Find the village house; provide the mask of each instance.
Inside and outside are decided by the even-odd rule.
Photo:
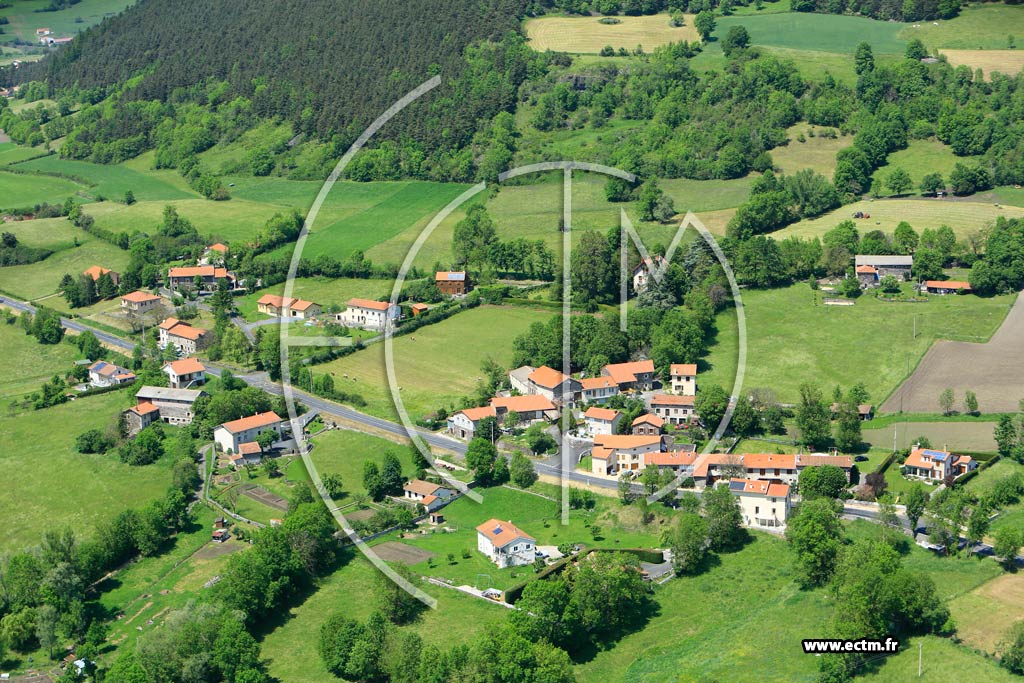
[[[135,381],[136,377],[134,373],[127,369],[105,361],[97,361],[88,367],[89,381],[90,385],[97,388],[117,386],[131,383]]]
[[[209,246],[204,250],[202,260],[200,265],[209,265],[207,264],[223,265],[226,258],[229,252],[229,247],[223,243],[216,243]]]
[[[159,307],[161,303],[161,297],[140,290],[121,296],[121,307],[122,311],[132,314],[142,314],[153,310]]]
[[[887,275],[892,275],[901,281],[909,280],[913,263],[913,257],[908,255],[856,255],[855,260],[855,270],[860,278],[860,272],[856,269],[866,266],[875,269],[874,277],[877,282]],[[864,270],[867,276],[868,271]]]
[[[466,272],[460,272],[438,271],[435,275],[435,283],[440,292],[446,296],[462,296],[468,293],[471,289],[470,282]]]
[[[478,550],[486,556],[500,568],[528,565],[533,563],[536,557],[536,540],[515,526],[510,521],[506,522],[495,519],[491,519],[476,528],[478,533]]]
[[[209,291],[217,288],[220,281],[227,280],[232,289],[235,285],[235,275],[224,268],[211,265],[204,265],[200,266],[173,267],[168,270],[168,287],[174,291],[194,289],[197,278],[202,282],[202,289]]]
[[[614,458],[609,460],[608,474],[614,471],[638,471],[643,468],[645,454],[663,450],[664,440],[660,435],[645,436],[637,435],[624,435],[612,434],[594,436],[594,451],[598,448],[607,448],[614,452]]]
[[[228,459],[233,468],[237,470],[244,468],[247,465],[256,465],[260,463],[262,459],[263,453],[262,447],[255,441],[240,443],[237,452],[229,456]]]
[[[136,393],[136,398],[139,403],[150,403],[159,409],[159,417],[163,422],[174,425],[191,425],[194,415],[193,405],[197,399],[208,394],[201,390],[168,388],[149,386],[144,386]]]
[[[602,376],[608,377],[617,384],[620,391],[638,390],[639,391],[652,390],[655,376],[655,369],[652,359],[639,361],[605,365],[601,370]]]
[[[318,304],[313,302],[295,298],[286,298],[278,295],[266,294],[257,301],[258,312],[277,317],[284,317],[302,320],[307,320],[318,317],[322,311],[322,307]]]
[[[663,266],[665,262],[664,258],[656,254],[653,258],[643,259],[635,266],[632,272],[632,278],[633,290],[638,294],[647,290],[651,282],[654,278],[654,272],[660,270]]]
[[[701,454],[694,465],[693,476],[698,487],[703,487],[723,478],[740,477],[750,479],[779,481],[790,485],[797,484],[800,472],[807,467],[829,465],[833,465],[841,469],[849,482],[853,464],[852,456],[833,456],[821,454]]]
[[[536,369],[530,366],[523,366],[509,372],[511,387],[522,394],[535,394],[544,396],[557,405],[573,402],[579,394],[581,389],[580,382],[548,366],[542,366]]]
[[[448,503],[455,494],[454,491],[443,486],[418,479],[414,479],[406,483],[403,488],[404,494],[404,499],[422,505],[427,512],[433,512]]]
[[[969,282],[950,280],[946,281],[928,280],[923,283],[923,288],[927,293],[940,295],[964,293],[968,293],[972,292],[972,288]]]
[[[173,346],[179,354],[188,356],[196,354],[200,350],[206,347],[211,342],[211,335],[204,329],[192,327],[189,323],[170,317],[161,322],[158,328],[159,335],[158,346],[162,349]]]
[[[678,450],[653,452],[644,454],[644,467],[656,467],[660,470],[671,470],[675,475],[685,477],[692,476],[695,463],[698,455],[693,444],[684,444]]]
[[[869,404],[858,404],[858,412],[859,418],[863,421],[867,421],[874,418],[873,406]],[[832,403],[830,406],[830,410],[832,419],[836,419],[839,413],[840,407],[840,403]]]
[[[959,455],[944,451],[921,448],[918,444],[909,454],[901,469],[905,476],[930,481],[944,481],[949,477],[955,479],[977,468],[978,462],[969,456],[965,455]]]
[[[671,390],[673,394],[689,396],[695,396],[696,392],[696,386],[697,364],[671,364],[670,371]]]
[[[588,408],[584,415],[584,419],[588,432],[592,435],[607,435],[616,434],[623,414],[617,410],[598,407],[597,406]]]
[[[631,434],[638,435],[648,436],[661,434],[664,423],[663,419],[650,413],[646,413],[635,418],[631,425]]]
[[[616,455],[614,450],[610,448],[602,446],[594,446],[590,452],[592,473],[604,476],[609,476],[614,474],[616,465]]]
[[[241,444],[254,441],[259,434],[266,432],[273,432],[276,440],[282,436],[283,421],[273,410],[221,424],[214,429],[214,440],[225,453],[237,453]]]
[[[557,418],[557,408],[546,396],[539,395],[523,395],[503,397],[495,397],[490,400],[490,406],[494,408],[497,418],[502,421],[508,413],[515,412],[518,416],[520,423],[528,423],[540,420]]]
[[[650,401],[650,408],[656,416],[673,425],[685,425],[696,419],[695,402],[695,395],[655,394]]]
[[[120,273],[111,270],[97,265],[94,265],[83,272],[83,275],[90,277],[94,282],[99,280],[100,277],[105,274],[109,276],[114,285],[119,285],[120,281]]]
[[[480,421],[487,417],[496,417],[496,409],[492,406],[471,408],[458,411],[450,415],[447,422],[447,432],[457,437],[468,440],[474,438],[476,432]]]
[[[137,405],[129,408],[123,412],[125,427],[127,432],[127,436],[131,437],[147,427],[151,424],[160,420],[160,409],[150,401],[140,400]]]
[[[395,304],[359,298],[353,298],[348,301],[346,310],[337,314],[336,318],[339,323],[347,327],[359,328],[368,330],[383,331],[388,327],[393,325],[401,318],[401,308]]]
[[[601,376],[580,379],[581,391],[581,399],[583,403],[594,403],[603,404],[611,397],[619,393],[618,385],[609,377]]]
[[[187,389],[205,384],[206,380],[206,370],[203,364],[193,357],[164,363],[161,370],[168,375],[170,387],[176,389]]]
[[[731,478],[728,485],[730,492],[738,499],[744,523],[747,527],[778,528],[786,526],[791,505],[789,485],[768,481]]]
[[[879,284],[879,280],[878,269],[870,265],[861,265],[855,267],[855,274],[861,285],[865,287],[873,287]]]

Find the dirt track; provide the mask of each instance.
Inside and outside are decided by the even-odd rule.
[[[940,412],[939,395],[947,386],[954,390],[956,398],[955,410],[963,411],[963,398],[966,391],[972,389],[977,395],[981,412],[1008,412],[1017,410],[1018,403],[1024,396],[1024,296],[1019,296],[1000,327],[989,342],[982,344],[963,342],[938,341],[928,351],[915,371],[889,398],[881,408],[882,412],[891,413],[900,412],[931,413]]]

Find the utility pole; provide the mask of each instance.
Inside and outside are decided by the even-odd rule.
[[[923,639],[919,643],[919,658],[918,677],[920,678],[922,675],[923,651]]]

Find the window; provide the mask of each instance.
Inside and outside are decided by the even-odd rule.
[[[759,506],[755,506],[755,515],[758,514],[759,514]]]

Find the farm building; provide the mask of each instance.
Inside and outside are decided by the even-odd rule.
[[[466,272],[461,272],[438,271],[435,275],[435,284],[442,294],[448,296],[462,296],[471,291],[471,285],[468,276]]]
[[[126,312],[134,314],[146,313],[155,309],[160,305],[161,299],[159,296],[147,293],[140,290],[121,296],[121,309]]]
[[[865,266],[875,268],[875,280],[878,281],[887,275],[892,275],[901,280],[909,280],[913,263],[913,257],[908,255],[856,255],[855,260],[855,270]],[[857,270],[858,278],[861,272]]]
[[[969,456],[953,454],[949,452],[922,448],[918,447],[914,448],[908,456],[901,469],[905,476],[932,481],[943,481],[948,477],[957,478],[977,468],[978,462]]]
[[[877,267],[869,265],[861,265],[855,267],[855,273],[857,278],[863,286],[870,287],[876,286],[880,280]]]
[[[179,354],[188,355],[193,355],[208,345],[211,337],[206,330],[193,327],[189,324],[172,317],[164,320],[158,327],[159,333],[158,346],[162,349],[173,346]]]
[[[151,403],[159,409],[161,421],[174,425],[191,425],[194,414],[193,405],[197,399],[207,395],[205,391],[189,389],[179,389],[149,386],[144,386],[136,393],[136,398],[140,403],[145,402]]]
[[[673,394],[692,396],[696,395],[696,384],[697,364],[671,364],[670,371],[671,390]]]
[[[923,288],[927,293],[941,295],[963,293],[968,293],[973,290],[969,282],[952,280],[946,281],[928,280],[923,283]]]
[[[336,315],[337,321],[344,326],[379,331],[383,331],[388,327],[393,325],[401,318],[401,308],[397,305],[389,303],[359,298],[353,298],[348,301],[346,310]]]
[[[132,383],[136,380],[136,375],[127,369],[105,361],[98,361],[90,365],[88,369],[90,384],[95,387],[109,387]]]
[[[301,320],[307,320],[320,316],[322,309],[320,305],[313,302],[295,298],[286,298],[278,295],[266,294],[257,301],[257,309],[261,313],[277,317],[286,317]]]
[[[144,400],[140,400],[138,404],[127,409],[123,413],[126,430],[129,437],[133,436],[143,429],[147,427],[152,423],[160,420],[160,409],[151,402]]]
[[[496,410],[493,406],[471,408],[458,411],[449,416],[447,423],[447,432],[459,438],[466,439],[472,439],[475,435],[481,420],[487,417],[496,417]]]
[[[556,419],[558,415],[556,406],[546,397],[538,394],[536,395],[523,395],[503,397],[495,397],[490,400],[490,406],[494,408],[498,419],[503,420],[508,413],[513,412],[517,413],[520,422],[530,422],[547,419]]]
[[[572,402],[579,395],[581,388],[580,382],[548,366],[542,366],[536,369],[530,366],[523,366],[509,372],[511,385],[513,389],[523,394],[535,394],[544,396],[554,403]]]
[[[593,435],[608,435],[616,433],[623,414],[616,410],[598,407],[591,407],[584,414],[584,419],[588,432]]]
[[[176,389],[189,389],[206,383],[206,367],[195,358],[186,358],[165,363],[161,369],[168,377],[170,387]]]
[[[234,288],[236,280],[234,274],[224,268],[211,265],[201,266],[173,267],[168,270],[168,287],[174,291],[195,289],[197,280],[202,283],[202,289],[207,290],[215,289],[221,280],[227,280],[230,287]]]
[[[476,528],[478,533],[478,550],[486,556],[500,568],[533,564],[536,557],[536,540],[515,526],[510,521],[506,522],[495,519],[491,519]]]
[[[858,404],[858,415],[861,420],[866,421],[873,419],[874,415],[873,405],[868,404]],[[832,403],[830,406],[831,418],[835,420],[838,415],[840,407],[840,403]]]
[[[695,446],[691,444],[686,444],[674,451],[645,453],[644,458],[644,468],[652,466],[663,470],[667,469],[673,471],[676,475],[687,476],[692,476],[695,463],[698,456],[695,450]]]
[[[242,444],[254,441],[259,434],[272,431],[277,439],[281,436],[283,428],[283,420],[273,410],[221,424],[214,429],[214,440],[224,452],[238,453]]]
[[[790,511],[790,487],[785,484],[761,480],[754,480],[738,478],[731,478],[728,485],[730,492],[738,499],[745,526],[770,528],[785,527]]]
[[[421,303],[413,303],[410,307],[413,317],[418,316],[428,311],[430,308],[427,304]]]
[[[650,390],[653,386],[655,371],[653,361],[649,360],[605,365],[601,370],[602,376],[608,377],[617,384],[620,391],[637,390]]]

